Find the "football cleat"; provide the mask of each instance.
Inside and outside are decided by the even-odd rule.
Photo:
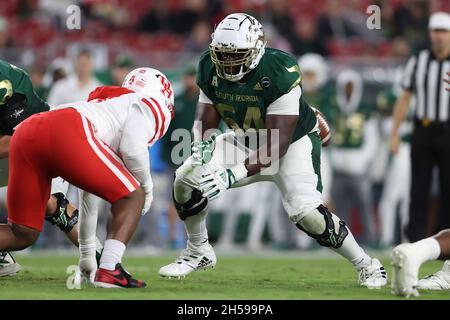
[[[144,281],[135,279],[124,269],[120,263],[117,263],[114,270],[109,270],[101,268],[97,269],[94,282],[94,286],[100,288],[145,288],[146,284]]]
[[[5,276],[9,276],[13,275],[17,273],[21,270],[21,266],[15,260],[12,255],[8,252],[1,252],[0,255],[0,277]]]
[[[417,289],[419,267],[420,269],[420,263],[414,259],[414,251],[410,244],[401,244],[393,249],[391,255],[393,269],[392,288],[392,293],[400,296],[409,297],[415,297],[419,296]]]
[[[160,268],[159,271],[159,275],[163,277],[174,278],[183,278],[189,274],[194,271],[203,270],[210,268],[214,268],[216,264],[217,260],[216,256],[212,247],[208,242],[197,247],[188,242],[187,248],[183,250],[181,254],[174,262]]]
[[[387,284],[387,274],[384,268],[378,259],[373,258],[375,259],[371,259],[371,263],[365,267],[360,270],[358,276],[358,281],[361,286],[365,286],[370,289],[379,289]]]
[[[427,276],[423,279],[419,280],[417,285],[417,289],[428,290],[450,290],[450,276],[449,272],[446,272],[441,270],[431,275]]]

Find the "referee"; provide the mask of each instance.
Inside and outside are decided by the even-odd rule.
[[[431,42],[431,49],[426,49],[411,57],[406,66],[402,86],[404,90],[402,94],[398,99],[394,108],[393,119],[393,127],[390,142],[391,151],[396,154],[400,145],[399,128],[407,113],[411,98],[414,96],[416,100],[416,106],[414,126],[411,145],[411,165],[412,169],[409,214],[409,224],[406,231],[406,235],[411,242],[419,240],[426,237],[427,221],[427,215],[429,207],[430,190],[433,168],[438,167],[439,173],[440,205],[439,224],[441,228],[450,228],[450,112],[449,107],[450,95],[443,80],[450,69],[450,14],[443,12],[439,12],[432,15],[429,22],[429,31]]]

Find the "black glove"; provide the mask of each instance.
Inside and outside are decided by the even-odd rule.
[[[5,103],[4,105],[0,105],[0,134],[7,135],[12,135],[16,126],[30,116],[31,116],[31,112],[29,107],[25,96],[18,93],[14,93]]]

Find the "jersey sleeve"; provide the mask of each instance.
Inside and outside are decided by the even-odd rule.
[[[202,89],[200,89],[199,98],[198,102],[199,101],[201,103],[209,104],[213,104],[212,100],[206,95]]]
[[[28,105],[32,110],[32,113],[44,112],[49,110],[49,105],[37,95],[33,88],[33,85],[29,76],[25,71],[19,68],[14,66],[11,70],[19,75],[15,78],[18,79],[18,83],[14,85],[13,91],[22,94],[26,97]]]
[[[297,62],[294,57],[284,52],[278,51],[275,53],[271,53],[266,61],[265,70],[265,75],[261,80],[263,87],[267,86],[266,100],[271,103],[301,84],[301,72]]]
[[[302,92],[300,86],[297,86],[289,92],[283,95],[276,100],[272,103],[271,103],[267,109],[267,115],[271,114],[272,115],[299,115],[299,103]]]
[[[196,76],[197,85],[198,85],[200,89],[209,99],[211,98],[210,83],[213,79],[209,79],[214,71],[214,66],[211,61],[209,53],[209,51],[205,51],[200,57]]]

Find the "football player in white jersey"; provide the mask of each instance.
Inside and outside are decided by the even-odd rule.
[[[97,287],[129,287],[140,288],[146,286],[145,282],[132,278],[120,264],[127,244],[135,231],[141,214],[147,212],[152,202],[152,182],[150,174],[148,148],[165,134],[173,115],[173,94],[171,84],[160,71],[149,68],[137,68],[129,74],[121,87],[100,87],[90,94],[88,102],[81,101],[59,106],[52,111],[34,115],[20,124],[11,140],[10,151],[10,171],[7,200],[9,225],[0,225],[0,251],[21,250],[33,244],[38,237],[44,220],[46,204],[50,194],[51,179],[59,176],[83,190],[80,212],[79,240],[80,256],[79,268]],[[96,215],[89,209],[95,206],[97,200],[94,194],[112,203],[112,215],[98,270],[95,256],[95,243]]]

